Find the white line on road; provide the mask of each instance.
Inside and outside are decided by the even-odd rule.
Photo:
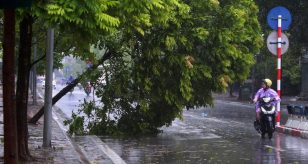
[[[216,122],[228,124],[230,124],[230,121],[224,121],[220,119],[208,117],[204,117],[192,114],[189,114],[184,112],[183,115],[183,116],[195,118],[193,119],[199,119],[204,120],[205,119],[210,120]]]
[[[255,108],[254,105],[249,105],[243,104],[239,102],[224,101],[222,100],[214,100],[217,102],[223,104],[233,105],[238,106],[250,108],[254,109]]]
[[[95,143],[97,143],[97,145],[115,164],[126,164],[126,162],[116,153],[110,148],[109,147],[109,146],[102,141],[96,136],[87,136]]]
[[[125,164],[127,163],[106,144],[102,141],[96,136],[89,136],[94,143],[96,143],[99,148],[114,162],[112,163],[119,164]],[[53,119],[55,120],[58,125],[62,130],[66,137],[75,148],[78,148],[78,146],[74,145],[70,138],[66,135],[66,132],[69,130],[61,123],[60,122],[58,116],[56,113],[52,112]],[[42,97],[42,96],[39,92],[39,96]],[[87,163],[89,162],[87,161],[86,161]],[[84,153],[83,155],[85,156]]]
[[[58,117],[57,114],[55,114],[52,110],[52,114],[53,118],[57,123],[62,130],[63,131],[66,133],[68,131],[67,127],[66,127],[61,123],[60,122]]]
[[[264,145],[264,147],[270,148],[280,152],[284,151],[286,150],[281,149],[268,145]]]

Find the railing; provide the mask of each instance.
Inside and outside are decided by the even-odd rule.
[[[289,105],[287,106],[288,114],[294,117],[295,116],[300,118],[301,117],[306,118],[307,120],[308,116],[308,106],[298,105]]]
[[[287,110],[289,115],[288,120],[286,124],[286,126],[293,128],[299,129],[306,130],[308,131],[308,106],[300,105],[287,105]]]

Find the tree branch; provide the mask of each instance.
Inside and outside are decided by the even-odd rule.
[[[77,85],[81,80],[82,79],[88,74],[92,71],[96,69],[99,65],[104,63],[104,62],[112,57],[112,54],[116,54],[114,53],[116,52],[108,50],[100,60],[98,60],[98,63],[94,65],[93,66],[91,69],[88,69],[82,74],[77,78],[70,83],[70,84],[65,87],[56,95],[52,98],[52,105],[53,105],[59,100],[67,93]],[[44,107],[42,107],[39,111],[39,112],[34,115],[29,121],[29,123],[33,123],[34,124],[41,118],[44,113]]]
[[[44,55],[38,59],[32,63],[31,63],[29,67],[29,72],[31,70],[33,66],[41,60],[45,58],[47,56],[45,55]]]

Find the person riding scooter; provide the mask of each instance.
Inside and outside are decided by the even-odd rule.
[[[263,98],[271,99],[270,100],[269,104],[270,103],[274,106],[276,106],[277,103],[280,102],[280,98],[276,91],[270,88],[272,84],[272,81],[269,79],[263,79],[262,82],[261,88],[258,90],[254,97],[253,102],[256,103],[256,118],[255,126],[257,126],[256,124],[259,124],[260,126],[261,120],[261,105],[264,104]],[[274,120],[276,118],[273,118],[273,123],[275,123]],[[264,135],[262,132],[262,137],[264,137]],[[260,101],[261,100],[263,101]]]

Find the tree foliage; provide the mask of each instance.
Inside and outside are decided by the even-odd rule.
[[[41,56],[45,54],[46,50],[46,32],[49,27],[55,28],[55,65],[54,63],[55,68],[62,68],[61,62],[62,58],[67,55],[72,55],[76,57],[80,57],[81,59],[94,58],[94,54],[90,52],[90,45],[94,44],[98,41],[98,37],[102,35],[108,35],[116,31],[116,30],[119,25],[119,19],[107,13],[109,8],[117,4],[117,1],[98,0],[80,1],[71,0],[67,1],[61,0],[54,0],[47,3],[39,0],[36,0],[33,4],[30,11],[21,10],[21,15],[25,12],[30,12],[35,19],[34,30],[34,34],[37,38],[38,42],[39,54]],[[44,62],[39,64],[39,73],[43,73],[45,66]]]
[[[247,0],[236,0],[226,1],[210,0],[178,1],[174,0],[166,1],[140,1],[136,4],[133,0],[127,5],[125,0],[118,4],[129,7],[123,12],[137,13],[143,24],[139,29],[133,27],[140,22],[134,21],[135,16],[129,17],[119,14],[121,24],[119,32],[115,37],[119,47],[116,54],[105,67],[103,75],[107,83],[96,83],[97,95],[101,100],[103,105],[96,105],[92,103],[85,103],[80,112],[86,115],[74,115],[74,119],[67,122],[70,126],[71,133],[110,134],[118,135],[127,134],[134,135],[138,134],[157,133],[159,127],[170,124],[176,117],[181,118],[183,107],[188,104],[199,106],[212,105],[212,92],[220,92],[225,90],[229,82],[236,80],[245,80],[249,74],[250,67],[254,63],[253,54],[259,51],[262,44],[261,32],[257,17],[258,9],[254,2]],[[110,40],[101,43],[106,46],[114,46],[114,44],[108,44]],[[85,126],[83,130],[79,129],[81,123]],[[147,7],[139,7],[143,4]],[[128,9],[131,5],[135,5]]]
[[[19,18],[22,23],[26,18],[30,18],[31,21],[27,21],[21,28],[20,33],[20,45],[19,59],[26,59],[24,60],[19,60],[18,67],[18,78],[17,93],[21,95],[20,101],[16,102],[16,106],[19,107],[18,112],[19,111],[17,119],[19,131],[18,135],[19,141],[18,145],[19,147],[19,158],[27,160],[30,159],[30,154],[27,146],[28,142],[27,125],[26,126],[27,117],[28,87],[29,77],[31,50],[32,28],[34,23],[35,25],[34,29],[36,29],[42,33],[35,33],[35,36],[40,37],[46,29],[52,27],[59,31],[56,35],[60,41],[60,43],[57,47],[61,48],[57,59],[61,59],[61,55],[63,55],[63,46],[68,52],[72,52],[73,55],[77,55],[83,57],[89,57],[90,51],[90,45],[98,41],[98,36],[106,36],[116,31],[120,22],[117,18],[107,13],[110,7],[117,5],[118,1],[97,0],[77,1],[72,0],[70,1],[56,0],[47,2],[38,0],[34,0],[33,4],[31,8],[21,9],[19,11]],[[45,46],[41,46],[42,52],[44,53]],[[44,34],[42,38],[45,38]]]

